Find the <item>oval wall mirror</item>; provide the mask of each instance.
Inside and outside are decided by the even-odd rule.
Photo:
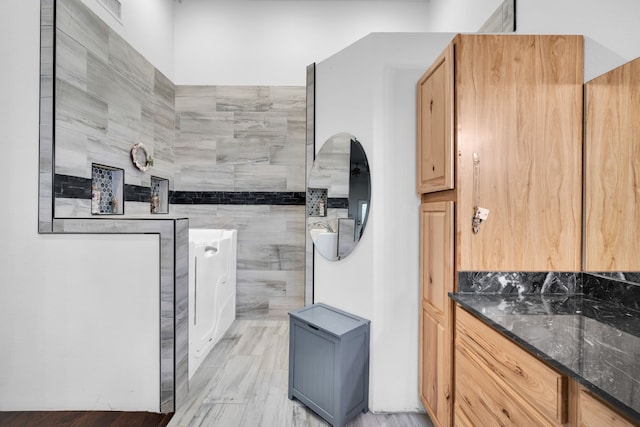
[[[307,196],[307,227],[316,248],[323,257],[333,261],[343,259],[352,252],[364,232],[370,208],[371,185],[369,164],[364,149],[356,137],[348,133],[340,133],[331,137],[325,142],[316,156],[308,181]]]

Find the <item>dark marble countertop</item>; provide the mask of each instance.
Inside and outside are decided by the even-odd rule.
[[[507,337],[525,348],[558,370],[574,379],[635,421],[640,423],[640,312],[627,307],[579,295],[557,295],[553,294],[509,295],[478,293],[451,293],[450,297],[464,308]]]

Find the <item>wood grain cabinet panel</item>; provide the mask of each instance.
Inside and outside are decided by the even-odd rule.
[[[585,176],[585,271],[640,271],[640,229],[637,225],[640,220],[640,137],[640,57],[585,84],[585,168],[587,172]]]
[[[464,411],[468,418],[466,422],[474,426],[511,426],[515,427],[530,426],[552,426],[553,424],[533,409],[529,404],[516,395],[493,375],[477,357],[474,352],[470,350],[462,343],[456,343],[455,357],[456,361],[456,370],[455,401]]]
[[[453,91],[452,83],[453,78],[453,49],[450,45],[418,81],[417,102],[418,141],[417,146],[417,192],[426,193],[450,189],[454,189],[453,144],[452,119]]]
[[[455,124],[457,151],[457,186],[458,269],[472,271],[581,271],[582,187],[582,121],[583,41],[581,36],[534,36],[466,35],[455,38]],[[482,223],[478,234],[471,233],[471,220],[476,204],[490,210],[489,218]],[[474,163],[474,152],[478,161]]]
[[[454,290],[457,271],[581,271],[582,205],[582,126],[583,40],[581,36],[546,36],[467,34],[457,36],[419,80],[417,86],[417,190],[421,197],[420,266],[420,397],[432,420],[439,426],[452,426],[453,408],[449,385],[453,382],[453,307],[446,294]],[[476,205],[490,210],[488,219],[481,223],[478,234],[472,231],[472,219]],[[438,357],[443,357],[443,366],[436,366]]]
[[[454,206],[453,202],[422,203],[420,212],[421,236],[421,250],[420,275],[421,279],[420,296],[421,304],[419,358],[419,396],[435,425],[440,426],[450,426],[452,417],[452,334],[452,303],[447,294],[453,290],[454,283],[453,270],[453,212]]]
[[[580,388],[577,395],[578,405],[578,427],[631,427],[637,425],[628,421],[623,417],[598,399],[592,396],[591,393],[583,388]]]
[[[466,311],[459,309],[456,313],[456,339],[466,349],[470,349],[487,372],[489,376],[495,377],[507,383],[519,400],[530,402],[535,402],[535,406],[540,413],[555,423],[564,424],[567,420],[568,379],[539,360],[535,357],[489,327]],[[456,369],[456,379],[459,373]]]

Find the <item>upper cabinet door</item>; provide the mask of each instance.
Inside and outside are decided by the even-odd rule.
[[[453,116],[453,45],[449,46],[419,80],[417,88],[418,133],[417,150],[417,193],[425,193],[454,189],[453,146],[453,134],[452,130]]]
[[[585,231],[584,270],[589,271],[640,271],[640,194],[640,57],[589,82],[585,86]]]
[[[455,40],[455,95],[457,159],[457,202],[458,269],[472,271],[581,271],[582,201],[582,125],[583,41],[582,36],[486,35],[460,35]],[[489,209],[488,218],[481,223],[477,233],[473,233],[472,220],[476,206]]]

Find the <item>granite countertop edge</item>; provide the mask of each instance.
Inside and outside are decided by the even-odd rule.
[[[640,413],[634,409],[586,379],[579,373],[556,360],[525,339],[510,331],[476,309],[476,308],[465,301],[463,297],[466,293],[450,292],[449,297],[480,320],[504,336],[527,350],[536,357],[549,365],[558,371],[572,378],[625,415],[636,422],[640,422]]]

